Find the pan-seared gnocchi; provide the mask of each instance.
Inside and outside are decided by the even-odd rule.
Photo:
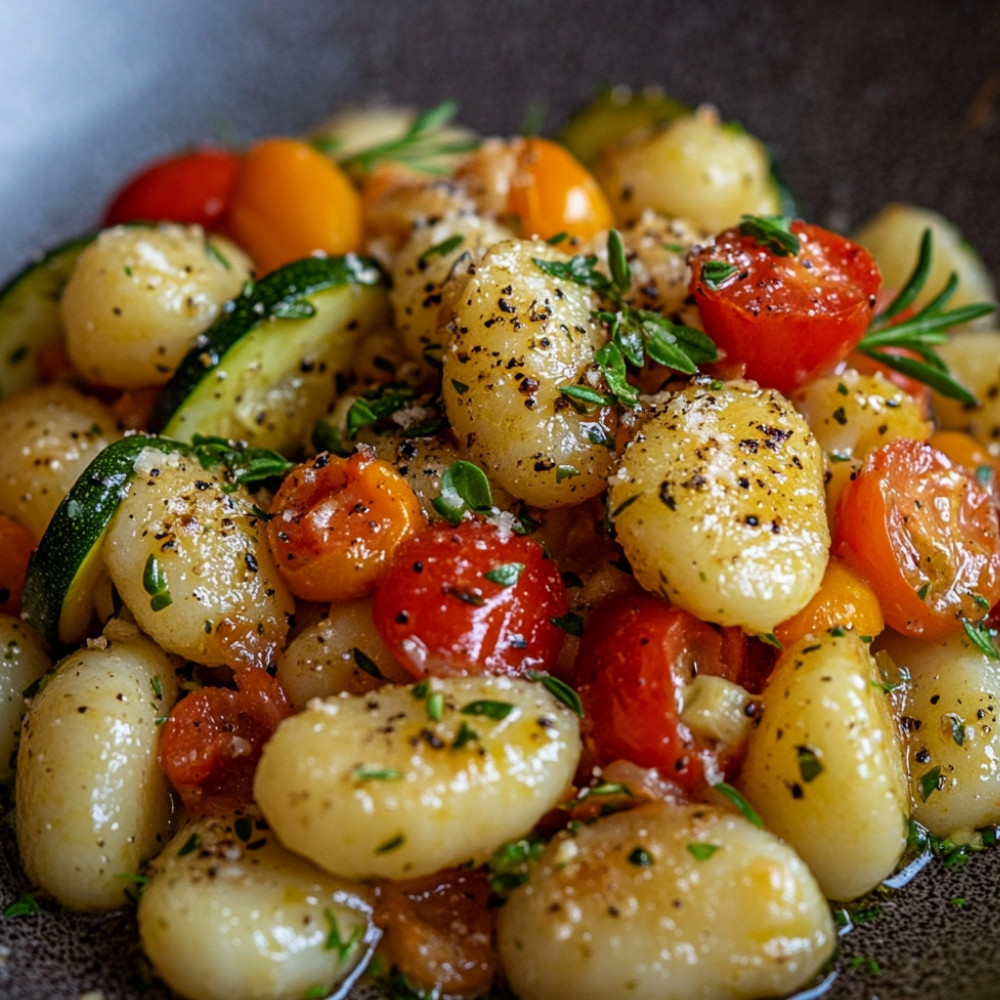
[[[817,590],[826,565],[829,539],[823,495],[823,457],[812,431],[783,396],[748,383],[700,384],[658,398],[626,449],[619,469],[609,482],[608,505],[615,532],[640,584],[706,620],[766,634],[803,607]]]
[[[498,914],[499,947],[515,992],[523,1000],[568,996],[585,1000],[630,996],[647,1000],[686,1000],[693,997],[749,998],[780,995],[811,979],[829,958],[837,943],[828,905],[808,868],[788,845],[736,815],[712,806],[658,803],[628,810],[559,836],[548,845],[525,884],[514,891]]]
[[[482,140],[448,123],[447,105],[420,116],[397,108],[350,112],[309,137],[264,143],[275,174],[306,169],[332,196],[310,204],[308,182],[272,192],[237,150],[208,154],[238,177],[206,227],[138,220],[65,245],[0,292],[1,371],[21,363],[0,406],[0,710],[0,778],[13,782],[18,846],[31,889],[79,911],[136,903],[140,944],[165,989],[189,1000],[318,1000],[377,996],[747,1000],[820,994],[838,974],[832,909],[873,891],[899,867],[909,844],[967,852],[1000,831],[998,696],[1000,333],[964,329],[953,341],[907,306],[931,300],[942,272],[959,270],[962,296],[991,298],[991,280],[942,219],[911,208],[888,210],[866,229],[892,286],[905,283],[927,224],[937,247],[895,301],[866,247],[791,214],[764,144],[714,111],[616,89],[582,112],[562,144],[542,136]],[[213,233],[226,219],[255,220],[260,204],[275,209],[272,222],[240,227],[257,261],[309,255],[252,276],[245,250]],[[327,255],[342,196],[351,210],[343,257]],[[380,502],[371,459],[404,495],[407,502]],[[350,600],[344,580],[365,569],[365,596]]]
[[[371,920],[371,890],[333,878],[282,847],[264,821],[252,813],[229,813],[200,818],[183,826],[154,861],[139,903],[138,920],[143,947],[157,973],[175,990],[192,1000],[300,1000],[307,995],[330,996],[350,985],[365,964],[379,935]]]
[[[167,780],[157,765],[159,727],[178,696],[173,664],[155,644],[126,623],[112,622],[99,641],[65,658],[32,701],[21,731],[16,790],[18,841],[24,866],[30,878],[64,904],[75,909],[100,910],[123,905],[140,865],[158,850],[169,837],[173,811]]]
[[[332,873],[352,878],[420,876],[447,867],[483,860],[504,843],[530,828],[567,792],[581,751],[577,717],[540,684],[522,680],[486,677],[438,679],[416,686],[390,686],[368,696],[348,696],[311,701],[305,711],[286,721],[266,746],[257,772],[255,795],[263,813],[283,843]]]

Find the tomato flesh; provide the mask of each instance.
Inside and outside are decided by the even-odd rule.
[[[790,227],[802,246],[797,254],[780,256],[736,228],[727,230],[693,256],[691,286],[706,333],[731,361],[743,363],[746,377],[787,394],[832,368],[847,356],[868,329],[881,276],[873,259],[863,247],[818,226],[796,220]],[[727,265],[734,270],[725,278],[713,279],[705,265]]]
[[[375,592],[373,610],[376,627],[401,665],[416,677],[489,673],[517,675],[532,670],[548,670],[554,665],[565,635],[551,620],[566,614],[568,603],[558,567],[535,541],[504,531],[485,521],[466,520],[455,526],[437,521],[401,545]]]
[[[928,638],[962,632],[963,620],[978,621],[1000,598],[1000,539],[995,502],[989,488],[929,444],[900,438],[871,453],[854,479],[846,487],[838,505],[832,550],[867,580],[878,597],[887,623],[898,631]]]
[[[636,593],[615,597],[601,605],[588,620],[575,667],[577,688],[584,704],[588,743],[599,765],[623,759],[644,767],[655,768],[690,792],[705,782],[707,757],[711,752],[679,718],[680,690],[696,673],[709,673],[737,681],[747,662],[744,649],[731,629],[719,630],[653,595]]]
[[[262,668],[243,668],[236,672],[236,688],[206,687],[192,693],[178,702],[164,725],[160,744],[159,763],[188,809],[198,812],[219,811],[251,803],[254,772],[264,744],[284,718],[292,712],[279,683]]]
[[[103,226],[139,221],[157,222],[162,221],[199,225],[208,230],[217,229],[227,209],[230,190],[240,163],[240,155],[224,149],[205,148],[159,161],[137,173],[117,194],[106,211]]]

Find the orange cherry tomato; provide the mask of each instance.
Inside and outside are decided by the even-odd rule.
[[[734,630],[717,628],[651,594],[630,593],[614,597],[598,607],[588,619],[575,666],[577,687],[583,703],[587,742],[600,766],[624,759],[643,767],[653,768],[688,791],[694,791],[704,783],[708,756],[714,751],[696,737],[680,717],[680,692],[696,673],[708,673],[736,680],[745,660],[741,645],[732,643]]]
[[[371,593],[399,545],[427,523],[419,501],[409,483],[390,465],[368,453],[359,452],[346,459],[324,453],[292,470],[275,495],[267,528],[269,542],[279,570],[292,593],[307,600],[339,603]]]
[[[869,582],[878,597],[887,623],[899,632],[931,638],[963,631],[963,620],[978,621],[1000,598],[1000,536],[996,508],[990,489],[929,444],[899,438],[869,454],[855,478],[846,486],[837,508],[832,551]]]
[[[160,160],[143,169],[123,186],[108,207],[102,223],[104,227],[136,221],[167,221],[188,224],[197,224],[208,230],[217,228],[227,207],[230,190],[240,162],[238,153],[222,149],[206,148]]]
[[[307,143],[291,138],[272,138],[258,143],[247,151],[236,174],[231,191],[227,227],[231,235],[251,256],[262,273],[317,252],[339,255],[359,249],[362,237],[361,200],[348,176],[332,161]]]
[[[561,233],[571,237],[588,238],[612,226],[613,216],[609,203],[593,176],[563,147],[554,141],[539,136],[512,141],[517,163],[511,179],[507,202],[507,213],[518,218],[521,235],[549,239]]]
[[[874,298],[881,281],[876,264],[864,248],[837,234],[798,220],[790,226],[802,245],[797,253],[781,256],[738,228],[725,230],[693,257],[691,287],[706,333],[725,354],[727,361],[743,362],[747,377],[786,394],[829,370],[844,359],[864,334],[872,317]]]
[[[28,565],[34,546],[34,540],[25,528],[8,516],[0,514],[0,552],[4,553],[0,561],[0,613],[15,615],[20,613],[24,582],[27,574]]]
[[[283,719],[291,714],[291,709],[278,681],[263,669],[248,667],[235,671],[236,688],[205,687],[188,695],[177,703],[163,727],[159,752],[159,764],[189,810],[197,812],[219,811],[246,805],[252,802],[253,777],[263,746]]]
[[[373,615],[377,629],[399,663],[415,677],[479,674],[483,673],[521,675],[531,670],[548,671],[555,665],[565,634],[552,620],[567,614],[568,602],[559,569],[538,543],[480,520],[465,520],[456,526],[436,521],[401,546],[374,594]]]
[[[839,559],[831,556],[818,592],[801,611],[775,628],[775,637],[786,647],[807,635],[816,635],[836,627],[850,627],[860,636],[877,636],[883,629],[885,623],[877,595],[863,578]]]

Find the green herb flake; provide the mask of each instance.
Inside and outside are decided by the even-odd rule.
[[[159,612],[172,604],[172,598],[169,591],[166,577],[159,562],[154,554],[150,553],[145,563],[142,580],[144,589],[150,597],[150,606],[152,611]]]
[[[249,841],[253,834],[253,821],[248,816],[239,816],[234,822],[234,831],[236,835],[241,841],[245,843]]]
[[[707,860],[720,849],[719,845],[703,842],[691,842],[686,845],[688,851],[696,860],[701,862]]]
[[[930,584],[929,582],[924,584],[915,592],[919,600],[924,601],[929,591]]]
[[[23,917],[39,915],[44,912],[34,895],[30,893],[26,893],[10,904],[4,909],[2,914],[5,919],[14,919]]]
[[[468,744],[479,740],[478,733],[464,720],[462,720],[458,731],[451,745],[450,749],[457,750],[464,748]]]
[[[355,925],[349,937],[345,940],[341,934],[339,924],[332,909],[328,907],[324,909],[324,916],[330,929],[324,944],[324,949],[330,951],[336,951],[339,961],[345,962],[353,952],[362,938],[364,924],[359,923]]]
[[[949,713],[944,716],[944,722],[949,726],[952,738],[955,744],[960,747],[964,745],[966,734],[966,726],[965,722],[961,717],[954,713]]]
[[[414,698],[418,700],[422,700],[426,698],[430,690],[430,684],[429,680],[425,679],[413,686],[411,693]]]
[[[452,386],[459,395],[462,395],[469,390],[469,385],[453,378],[450,380]]]
[[[248,446],[245,442],[234,442],[218,436],[196,435],[192,439],[194,454],[204,468],[222,465],[226,467],[236,483],[249,484],[282,477],[292,468],[294,464],[273,450]]]
[[[781,257],[797,255],[801,249],[801,242],[798,236],[791,232],[792,219],[787,216],[770,215],[762,216],[744,215],[739,225],[739,232],[743,235],[752,238],[757,246],[766,247],[773,255]]]
[[[746,819],[759,828],[764,829],[764,824],[762,819],[737,789],[725,782],[719,782],[712,786],[715,790],[729,800]]]
[[[922,802],[926,802],[930,796],[934,792],[943,788],[946,780],[942,774],[940,766],[936,766],[924,774],[919,778],[919,793]]]
[[[381,680],[386,680],[385,676],[381,671],[376,663],[370,657],[357,647],[354,647],[352,651],[353,658],[357,667],[374,678]]]
[[[995,631],[991,629],[982,621],[973,622],[964,616],[961,621],[966,634],[971,643],[990,660],[1000,660],[1000,654],[994,642]]]
[[[839,407],[833,411],[832,416],[836,423],[842,426],[846,425],[848,421],[844,407]]]
[[[381,843],[375,849],[375,853],[380,855],[390,853],[396,850],[405,843],[405,836],[401,833]]]
[[[515,585],[525,568],[525,564],[518,562],[512,562],[498,565],[484,574],[485,579],[502,587],[507,588]]]
[[[637,846],[631,850],[627,856],[627,861],[633,865],[644,868],[648,868],[652,866],[654,861],[653,857],[647,849],[641,846]]]
[[[433,692],[428,696],[426,704],[429,718],[433,721],[440,721],[443,715],[444,709],[444,695],[440,692]]]
[[[202,845],[202,839],[199,833],[196,832],[191,834],[176,854],[180,857],[186,856],[200,849]]]
[[[826,769],[818,753],[815,749],[805,745],[796,746],[798,768],[802,780],[808,784],[813,781]]]
[[[565,705],[579,717],[583,717],[584,713],[583,705],[579,695],[575,690],[559,678],[536,671],[529,671],[527,676],[531,679],[540,683],[558,700]]]
[[[574,402],[580,404],[577,408],[582,412],[587,412],[591,409],[606,406],[614,402],[614,397],[600,392],[588,386],[572,384],[559,386],[559,391]]]
[[[488,862],[489,882],[492,891],[501,895],[507,893],[525,883],[528,879],[531,865],[537,861],[545,847],[545,842],[536,836],[517,840],[503,845],[495,851]]]
[[[483,716],[495,720],[503,720],[515,710],[516,706],[512,703],[492,700],[476,700],[464,706],[461,710],[461,714]]]
[[[361,766],[354,770],[353,775],[356,781],[393,781],[400,780],[403,775],[400,770],[392,768],[377,768]]]
[[[461,246],[464,241],[464,237],[460,234],[456,234],[430,247],[422,253],[418,259],[420,263],[425,263],[433,258],[446,256]]]
[[[573,465],[558,465],[556,469],[556,483],[560,482],[568,478],[572,478],[581,474]]]
[[[441,494],[432,501],[434,508],[445,520],[454,525],[459,524],[467,511],[485,513],[492,511],[492,498],[488,480],[484,472],[475,463],[459,460],[450,465],[445,471],[441,480]]]
[[[728,262],[716,260],[709,260],[702,265],[700,273],[701,279],[710,290],[717,290],[738,273],[738,268]]]
[[[564,631],[568,634],[577,637],[582,636],[583,630],[583,620],[581,616],[575,612],[570,611],[565,615],[550,618],[550,622],[556,627]]]

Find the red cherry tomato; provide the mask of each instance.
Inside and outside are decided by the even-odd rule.
[[[679,718],[679,690],[697,673],[709,673],[737,681],[747,665],[746,652],[733,629],[717,629],[651,594],[630,593],[605,601],[588,619],[576,664],[576,685],[584,705],[588,740],[598,764],[605,765],[621,758],[658,771],[691,792],[705,781],[706,762],[711,751]]]
[[[227,207],[230,190],[240,162],[240,156],[232,151],[207,148],[161,160],[139,172],[120,190],[107,209],[103,222],[107,226],[136,221],[168,221],[186,224],[198,224],[208,230],[216,229]]]
[[[556,661],[565,635],[551,620],[565,614],[569,605],[558,568],[535,541],[502,530],[483,520],[466,520],[455,526],[437,521],[400,546],[374,594],[373,611],[376,627],[401,665],[416,677],[489,673],[517,675],[532,670],[548,671]]]
[[[201,812],[233,808],[251,803],[254,772],[263,746],[283,719],[292,712],[278,681],[261,668],[242,668],[235,673],[236,688],[205,687],[188,695],[177,704],[163,727],[158,761],[188,809]]]
[[[926,442],[897,439],[872,452],[845,489],[838,504],[832,551],[868,581],[878,598],[887,623],[898,631],[928,638],[963,632],[963,620],[978,621],[1000,598],[1000,540],[995,503],[989,487]]]
[[[880,277],[876,264],[863,247],[818,226],[796,220],[790,227],[801,243],[798,253],[782,256],[735,228],[727,230],[693,256],[691,286],[706,332],[730,360],[744,363],[747,377],[787,394],[833,367],[846,356],[864,334],[870,322]]]

